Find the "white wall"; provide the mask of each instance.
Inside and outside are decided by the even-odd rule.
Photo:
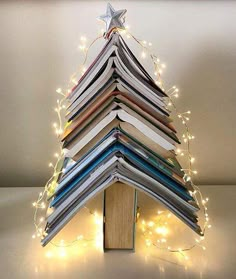
[[[48,163],[58,149],[57,143],[50,125],[56,118],[53,108],[57,97],[54,89],[65,86],[70,75],[83,59],[77,49],[80,36],[85,34],[92,40],[101,26],[96,20],[97,16],[105,12],[106,1],[0,1],[0,94],[1,98],[0,109],[1,143],[0,151],[1,159],[0,168],[1,186],[42,186],[49,174]],[[130,26],[133,34],[153,43],[153,48],[158,55],[168,65],[163,78],[167,85],[177,84],[181,90],[181,97],[177,104],[182,110],[191,109],[192,113],[191,127],[196,137],[193,148],[197,160],[195,165],[199,171],[197,182],[204,184],[228,184],[236,182],[235,157],[236,126],[235,122],[236,104],[236,2],[231,1],[110,1],[116,9],[126,8],[128,10],[126,19]],[[98,43],[90,52],[90,61],[98,52],[102,44]],[[131,42],[131,47],[136,46]]]

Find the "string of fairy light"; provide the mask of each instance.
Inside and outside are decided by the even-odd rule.
[[[145,240],[146,246],[153,246],[159,249],[174,253],[180,253],[187,261],[188,257],[185,253],[198,246],[204,250],[207,248],[202,245],[204,238],[205,231],[211,227],[207,210],[207,205],[209,198],[204,199],[198,186],[193,183],[192,176],[198,173],[193,167],[195,159],[192,155],[191,150],[191,141],[195,138],[190,132],[189,123],[191,111],[180,112],[175,103],[174,98],[179,98],[179,90],[175,85],[165,91],[162,79],[162,73],[166,66],[156,55],[151,52],[152,43],[148,42],[144,40],[140,40],[130,33],[128,25],[125,30],[114,30],[119,32],[128,39],[132,38],[141,48],[141,58],[144,59],[149,56],[154,66],[155,83],[167,94],[166,102],[166,106],[172,109],[180,120],[185,130],[184,134],[182,135],[186,148],[176,150],[176,154],[180,156],[186,156],[187,160],[187,167],[182,169],[184,173],[183,179],[192,185],[194,190],[189,193],[194,197],[199,207],[203,208],[204,218],[204,223],[201,236],[195,239],[195,243],[188,247],[180,248],[174,248],[170,246],[166,246],[167,238],[169,231],[166,220],[170,219],[172,214],[167,211],[158,211],[155,220],[146,221],[142,219],[140,229]],[[64,151],[61,144],[61,136],[68,123],[63,127],[62,115],[67,107],[67,97],[73,87],[78,84],[78,79],[85,73],[86,69],[85,65],[87,61],[89,50],[97,41],[103,37],[104,30],[101,30],[101,34],[96,38],[87,46],[87,38],[83,35],[80,40],[79,50],[83,52],[84,56],[84,61],[71,76],[65,90],[58,88],[55,92],[62,97],[57,100],[57,106],[54,108],[58,118],[57,122],[53,123],[53,128],[59,141],[60,151],[54,154],[56,161],[54,164],[50,162],[48,167],[52,168],[52,175],[46,183],[43,191],[39,193],[37,200],[32,203],[35,209],[34,214],[34,220],[35,232],[31,238],[42,238],[45,236],[43,226],[45,219],[40,213],[47,208],[47,200],[54,192],[57,186],[57,177],[65,171],[58,169],[59,163],[64,157]],[[68,242],[63,240],[57,242],[51,241],[50,243],[57,247],[68,247],[82,241],[85,242],[93,240],[80,234],[73,240]],[[95,224],[101,226],[101,218],[96,211],[91,211],[89,208],[85,207],[90,214],[94,217]]]

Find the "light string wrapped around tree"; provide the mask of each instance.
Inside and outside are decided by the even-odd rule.
[[[186,149],[183,150],[177,149],[176,153],[182,156],[186,156],[188,164],[188,168],[183,168],[185,181],[191,183],[194,191],[189,193],[195,198],[198,205],[202,207],[205,217],[202,235],[204,235],[207,228],[212,227],[209,223],[209,217],[207,211],[207,206],[208,198],[203,199],[200,189],[193,182],[192,175],[197,173],[192,167],[194,159],[190,151],[191,141],[195,138],[190,132],[189,126],[188,124],[190,111],[180,113],[174,101],[174,97],[178,97],[178,88],[174,86],[167,90],[165,90],[161,76],[162,70],[166,67],[164,63],[161,63],[159,58],[148,49],[153,44],[138,39],[129,32],[128,28],[124,30],[117,29],[116,31],[126,35],[127,39],[131,38],[142,47],[141,57],[145,59],[147,55],[150,57],[154,67],[154,75],[156,78],[156,84],[168,95],[166,102],[168,107],[172,107],[174,112],[181,121],[184,126],[185,132],[183,135],[183,140],[186,145]],[[85,36],[81,37],[81,44],[78,49],[84,53],[84,60],[82,64],[78,69],[71,77],[65,90],[59,88],[55,91],[63,97],[57,100],[57,106],[55,109],[58,119],[53,125],[56,135],[60,143],[60,149],[59,153],[54,154],[56,158],[55,164],[49,162],[49,167],[53,169],[52,175],[45,185],[43,192],[39,193],[38,199],[32,203],[35,208],[34,216],[35,234],[31,237],[35,238],[37,237],[41,238],[45,236],[42,227],[44,220],[44,216],[38,216],[39,210],[46,210],[47,197],[53,194],[57,185],[55,179],[63,170],[58,171],[58,163],[64,158],[64,154],[60,140],[63,132],[62,116],[62,112],[66,107],[66,96],[70,93],[73,86],[77,84],[77,79],[84,74],[86,70],[85,65],[87,61],[89,51],[96,41],[103,37],[100,35],[87,46],[87,40]],[[204,236],[197,238],[195,243],[185,248],[180,248],[176,249],[169,246],[162,246],[165,242],[165,238],[161,238],[160,241],[152,241],[149,236],[154,234],[153,233],[152,229],[159,230],[161,236],[163,236],[168,229],[160,223],[158,217],[156,221],[152,221],[146,222],[144,219],[141,224],[141,230],[147,246],[154,246],[162,250],[174,253],[178,253],[186,259],[189,259],[184,253],[199,245],[203,250],[207,249],[201,244],[204,239]],[[89,241],[93,240],[80,234],[78,237],[71,241],[67,242],[63,241],[57,242],[51,241],[51,244],[57,247],[67,247],[82,241]],[[96,220],[99,219],[98,214],[85,207],[91,215],[95,217],[95,223],[99,224]],[[167,219],[171,215],[167,211],[157,212],[157,217],[160,215],[164,216],[166,212]]]

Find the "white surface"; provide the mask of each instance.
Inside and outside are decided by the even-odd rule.
[[[53,135],[52,124],[57,119],[54,110],[58,96],[55,91],[59,87],[66,88],[68,79],[83,61],[82,53],[78,51],[81,35],[87,35],[89,43],[93,40],[103,25],[96,20],[97,16],[105,13],[107,1],[58,1],[29,1],[13,0],[9,1],[0,1],[0,59],[1,63],[0,68],[1,100],[0,105],[0,125],[4,130],[1,135],[0,153],[4,161],[0,167],[1,186],[42,186],[50,172],[46,167],[58,149],[57,140]],[[235,158],[236,124],[235,120],[236,90],[235,76],[236,72],[236,1],[143,1],[111,1],[115,9],[127,9],[126,19],[133,33],[136,37],[153,43],[153,51],[167,66],[162,75],[167,89],[176,84],[180,89],[180,97],[178,101],[179,111],[191,110],[191,130],[197,139],[193,143],[193,153],[196,158],[196,169],[199,170],[198,183],[205,184],[236,184],[235,166],[228,158]],[[149,59],[145,61],[140,58],[140,48],[129,39],[128,43],[141,62],[146,65],[151,74],[153,69]],[[92,47],[89,56],[88,62],[92,61],[102,47],[103,39]],[[176,120],[175,124],[181,138],[182,133]]]
[[[191,258],[187,261],[180,256],[171,254],[167,252],[162,252],[156,248],[145,247],[142,236],[137,232],[136,253],[122,251],[116,252],[102,253],[101,247],[96,247],[92,241],[88,243],[87,247],[79,247],[78,245],[65,249],[66,256],[60,257],[60,249],[50,245],[42,249],[37,240],[30,238],[34,231],[32,220],[33,214],[32,202],[36,197],[41,188],[0,188],[0,262],[1,278],[7,279],[36,278],[55,278],[59,279],[70,278],[81,278],[85,279],[92,278],[118,278],[171,278],[188,278],[192,279],[199,278],[210,279],[208,278],[220,279],[224,278],[228,279],[235,278],[236,270],[236,254],[235,243],[236,223],[235,219],[236,201],[236,186],[201,186],[202,192],[210,198],[209,206],[209,213],[213,227],[207,232],[205,244],[207,251],[197,248],[186,254]],[[82,232],[89,235],[91,231],[89,224],[93,217],[82,211],[74,225],[74,230],[69,229],[68,235]],[[143,194],[139,194],[139,205],[141,209],[141,219],[151,215],[159,206]],[[174,239],[178,243],[189,243],[190,238],[196,236],[183,226],[185,233],[176,233]],[[100,212],[102,204],[99,196],[87,206],[92,209],[97,208]],[[46,257],[49,251],[53,254],[51,258]]]

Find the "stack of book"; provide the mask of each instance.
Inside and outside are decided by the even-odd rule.
[[[173,128],[165,102],[166,94],[159,88],[134,55],[118,32],[113,32],[102,50],[74,88],[68,98],[70,104],[67,109],[66,118],[68,122],[62,139],[63,147],[66,151],[66,157],[63,163],[63,172],[58,178],[56,191],[51,197],[50,205],[52,212],[48,215],[44,238],[41,245],[46,245],[71,219],[87,201],[116,182],[130,186],[145,193],[160,202],[197,233],[201,233],[196,214],[199,208],[189,191],[193,190],[191,184],[184,181],[181,167],[176,159],[175,148],[180,143]]]

